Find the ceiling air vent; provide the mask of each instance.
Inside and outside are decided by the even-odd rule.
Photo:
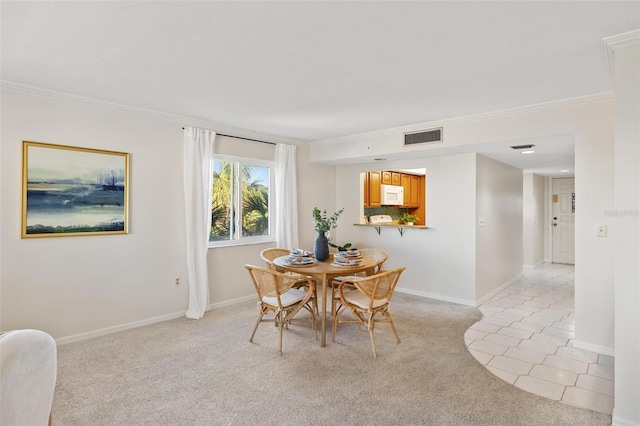
[[[418,144],[435,143],[442,143],[442,128],[439,128],[430,130],[411,133],[406,133],[404,143],[405,146]]]

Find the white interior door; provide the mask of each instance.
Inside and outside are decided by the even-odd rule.
[[[575,264],[575,178],[559,178],[552,180],[552,263]]]

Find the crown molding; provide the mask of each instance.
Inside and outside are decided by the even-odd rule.
[[[614,49],[621,47],[627,47],[636,44],[640,44],[640,29],[634,30],[624,33],[616,35],[603,38],[605,45]]]
[[[635,30],[624,33],[604,38],[603,39],[608,66],[612,90],[614,87],[614,67],[615,63],[614,56],[614,52],[616,49],[623,48],[635,45],[640,45],[640,30]]]
[[[262,139],[267,138],[276,143],[298,144],[303,141],[274,135],[268,135],[249,131],[242,129],[226,127],[214,122],[124,105],[106,101],[74,95],[62,92],[0,80],[0,87],[5,90],[53,98],[65,101],[89,105],[113,111],[119,112],[178,123],[183,126],[198,127],[214,130],[218,133],[231,133],[247,138]],[[346,141],[355,141],[401,133],[415,132],[436,127],[442,127],[498,118],[565,107],[579,104],[613,100],[613,94],[608,92],[585,96],[565,99],[524,106],[429,122],[418,123],[411,125],[315,141],[311,144],[331,144]],[[620,46],[628,41],[625,37],[625,41],[616,41]],[[636,31],[635,37],[636,41],[640,31]]]
[[[0,81],[0,88],[7,90],[21,93],[53,98],[64,101],[87,105],[118,112],[166,121],[174,122],[182,126],[195,127],[209,129],[218,133],[230,133],[244,138],[257,139],[267,139],[275,143],[298,144],[299,140],[273,135],[253,132],[233,127],[224,126],[219,123],[196,119],[189,117],[129,106],[92,98],[79,96],[57,91],[5,81]]]
[[[486,120],[508,117],[521,114],[545,111],[577,105],[598,102],[609,101],[613,99],[613,93],[609,92],[552,101],[548,102],[505,109],[435,121],[426,122],[405,126],[374,131],[370,132],[351,135],[315,141],[312,143],[320,145],[339,143],[350,141],[358,141],[381,137],[396,135],[399,133],[408,133],[426,130],[433,128],[464,124]]]

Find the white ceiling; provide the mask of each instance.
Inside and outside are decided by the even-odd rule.
[[[194,1],[132,2],[19,2],[1,1],[1,80],[206,121],[222,130],[243,129],[265,135],[312,141],[612,91],[602,38],[640,28],[640,1],[398,2],[394,1],[316,2],[198,2]],[[557,144],[558,154],[573,154],[572,144]]]

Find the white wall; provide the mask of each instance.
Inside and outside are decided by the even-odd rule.
[[[615,49],[614,63],[615,109],[615,206],[613,210],[616,214],[615,223],[616,252],[615,273],[615,354],[615,404],[613,416],[614,425],[640,425],[640,405],[638,401],[640,393],[640,221],[638,213],[640,209],[640,40],[640,32],[636,31],[635,36],[619,45]]]
[[[578,344],[595,351],[613,354],[613,321],[614,315],[613,292],[613,269],[614,253],[613,238],[597,238],[595,232],[596,225],[601,224],[613,226],[613,219],[605,216],[605,210],[613,205],[613,96],[606,94],[586,98],[525,107],[505,112],[488,113],[477,116],[437,122],[422,123],[411,126],[316,142],[311,147],[312,161],[343,163],[349,159],[373,155],[391,158],[396,157],[441,155],[445,152],[460,151],[475,144],[499,141],[514,141],[526,139],[535,143],[535,138],[553,135],[569,135],[573,137],[575,148],[575,168],[577,208],[576,217],[576,296],[575,300],[576,320],[576,340]],[[411,129],[415,130],[444,126],[444,143],[426,147],[403,147],[403,132]]]
[[[545,257],[545,177],[531,173],[523,173],[523,266],[526,268],[533,268],[543,262]]]
[[[359,247],[377,247],[385,249],[390,255],[385,267],[407,266],[397,291],[475,306],[481,298],[498,289],[519,275],[522,269],[522,170],[473,153],[449,156],[418,158],[410,160],[396,160],[358,165],[338,166],[337,198],[339,207],[345,206],[345,211],[334,236],[340,244],[350,242]],[[360,222],[362,198],[352,196],[361,192],[359,174],[368,170],[392,170],[424,168],[426,172],[426,190],[427,230],[406,228],[403,237],[394,227],[383,227],[379,236],[373,227],[352,226]],[[482,228],[476,226],[478,216],[485,216],[486,227]]]
[[[575,149],[575,183],[576,202],[575,225],[575,321],[576,325],[574,347],[610,355],[614,355],[614,290],[614,280],[613,267],[615,255],[614,247],[614,235],[604,238],[597,237],[596,230],[598,224],[613,226],[613,219],[604,213],[614,204],[613,119],[612,104],[605,109],[584,111],[584,120],[592,125],[576,130]]]
[[[312,212],[314,207],[318,207],[321,211],[325,209],[329,212],[333,212],[339,209],[336,198],[336,167],[310,162],[309,148],[308,144],[298,146],[298,180],[297,184],[298,192],[298,216],[299,238],[300,246],[310,250],[313,248],[313,243],[317,234],[314,228]]]
[[[182,178],[182,157],[183,123],[161,114],[137,113],[134,109],[75,102],[62,98],[2,89],[1,167],[0,240],[0,329],[27,328],[41,329],[63,342],[183,315],[188,304],[185,260],[184,213]],[[131,176],[130,233],[126,235],[20,239],[22,140],[62,144],[127,152],[131,155]],[[256,296],[243,265],[247,263],[261,263],[259,252],[273,243],[212,249],[208,252],[211,304],[218,305]],[[316,204],[332,209],[335,205],[335,167],[308,163],[308,146],[298,148],[300,238],[301,246],[311,247],[314,235],[310,212]],[[273,159],[274,146],[228,138],[217,138],[218,153]],[[175,287],[176,277],[181,277],[183,285]]]
[[[523,262],[523,175],[521,170],[481,155],[477,155],[476,162],[476,278],[475,300],[483,302],[506,284],[510,283],[521,274]],[[479,225],[482,219],[484,226]]]
[[[2,238],[1,242],[2,328],[30,326],[48,331],[58,338],[179,313],[186,309],[186,286],[174,287],[176,276],[185,277],[183,257],[183,218],[181,182],[181,122],[2,89]],[[576,216],[576,332],[578,341],[593,348],[613,348],[613,249],[609,239],[595,238],[595,224],[612,224],[612,219],[604,216],[604,210],[613,204],[612,99],[598,96],[594,100],[544,108],[534,108],[517,113],[456,122],[445,129],[446,143],[462,145],[488,141],[571,133],[575,136],[577,196],[582,213]],[[19,236],[21,145],[23,139],[131,152],[131,231],[130,235],[20,240]],[[305,146],[299,152],[300,246],[311,247],[314,235],[310,212],[314,205],[331,210],[343,203],[342,179],[337,186],[333,167],[309,163]],[[222,303],[251,295],[251,289],[245,291],[241,265],[248,259],[255,259],[263,245],[209,251],[211,268],[215,275],[211,281],[212,303]],[[475,300],[475,295],[443,287],[445,271],[463,267],[464,273],[475,270],[474,261],[463,261],[447,249],[442,253],[430,245],[430,262],[436,262],[434,280],[424,292],[467,302]],[[411,232],[393,243],[406,248],[416,238],[422,239],[440,232],[433,222],[441,211],[427,211],[427,219],[433,230]],[[324,155],[338,155],[351,150],[357,153],[366,150],[365,139],[335,150],[330,147]],[[425,150],[411,153],[438,168],[457,157],[430,158]],[[428,181],[428,197],[439,196],[453,205],[462,204],[450,190],[447,194],[430,193],[436,186]],[[446,178],[456,182],[471,171],[456,164]],[[398,168],[424,167],[421,161],[395,162]],[[376,142],[387,138],[393,148],[395,139],[387,132]],[[116,266],[97,274],[106,262]],[[412,261],[415,252],[403,258]],[[320,149],[314,144],[311,151]]]
[[[186,311],[187,285],[175,286],[175,277],[186,277],[184,255],[184,223],[181,157],[182,130],[179,124],[36,95],[3,90],[1,144],[2,155],[1,252],[1,329],[34,328],[44,330],[57,338],[80,334]],[[20,239],[22,140],[61,144],[126,152],[130,152],[130,233],[126,235]]]
[[[385,268],[408,266],[398,285],[398,291],[475,306],[475,231],[474,227],[475,207],[475,154],[392,161],[338,167],[337,206],[346,208],[333,235],[341,243],[350,242],[358,247],[379,247],[390,253]],[[395,227],[383,227],[379,236],[373,227],[352,226],[360,222],[362,198],[354,195],[361,193],[359,176],[361,172],[371,170],[413,169],[426,168],[426,213],[428,229],[406,229],[402,237]]]

